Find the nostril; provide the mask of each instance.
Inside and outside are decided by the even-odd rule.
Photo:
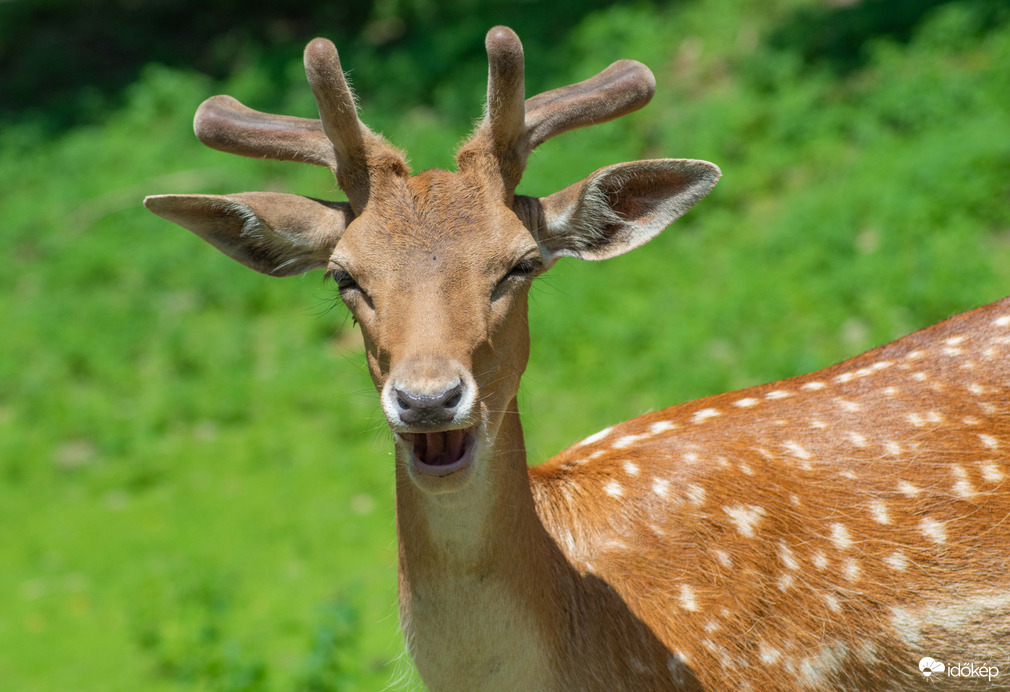
[[[396,402],[399,408],[404,411],[410,410],[411,404],[407,395],[399,389],[395,389],[396,398]]]
[[[455,408],[460,402],[463,394],[461,385],[456,385],[455,387],[447,392],[447,397],[443,404],[445,408]]]

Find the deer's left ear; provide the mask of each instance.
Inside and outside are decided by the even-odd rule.
[[[539,230],[540,241],[555,256],[571,256],[592,260],[602,260],[622,254],[643,244],[657,235],[710,192],[721,175],[719,168],[709,162],[681,159],[658,159],[618,164],[600,169],[583,180],[540,200],[543,226]]]
[[[290,194],[261,192],[251,192],[227,195],[164,195],[147,197],[143,202],[149,210],[188,229],[235,260],[259,272],[274,276],[290,276],[325,267],[336,244],[354,216],[348,203],[330,202]]]

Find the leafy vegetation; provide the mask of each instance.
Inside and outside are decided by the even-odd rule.
[[[251,690],[324,692],[414,685],[396,625],[392,463],[387,432],[347,313],[318,274],[282,281],[255,275],[139,207],[144,194],[275,189],[325,197],[339,194],[327,170],[237,158],[204,149],[191,137],[192,112],[211,93],[229,92],[256,108],[309,116],[314,107],[300,69],[299,44],[331,28],[310,23],[334,11],[312,6],[269,36],[252,30],[270,13],[255,4],[222,42],[199,55],[204,74],[187,67],[187,44],[129,42],[132,69],[95,76],[95,88],[66,91],[63,105],[29,93],[33,77],[41,93],[55,54],[0,70],[0,93],[22,94],[0,125],[0,250],[8,265],[0,280],[0,660],[1,687],[18,691]],[[658,97],[637,115],[552,140],[533,156],[520,192],[545,195],[608,163],[643,157],[680,156],[713,160],[725,176],[710,198],[644,249],[602,264],[563,262],[534,286],[531,302],[533,356],[521,393],[531,459],[536,461],[617,420],[677,402],[817,369],[1010,291],[1010,13],[1003,3],[981,1],[824,3],[805,0],[695,0],[674,4],[590,4],[564,18],[541,3],[402,2],[379,2],[334,29],[360,95],[364,119],[409,151],[416,169],[451,166],[452,149],[479,113],[485,78],[482,33],[495,22],[511,23],[526,41],[529,92],[584,78],[618,57],[637,57],[657,72]],[[0,6],[0,37],[22,40],[14,21],[51,17],[69,4],[20,2]],[[133,10],[111,26],[122,36],[160,16]],[[212,20],[203,18],[196,38],[214,35]]]

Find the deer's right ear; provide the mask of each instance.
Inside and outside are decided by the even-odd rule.
[[[235,260],[259,272],[273,276],[290,276],[325,267],[334,248],[346,227],[354,217],[349,204],[340,202],[329,202],[290,194],[261,192],[251,192],[228,195],[164,195],[147,197],[143,202],[149,210],[188,229]]]
[[[543,227],[539,231],[540,242],[556,257],[571,256],[591,260],[602,260],[622,254],[643,244],[657,235],[709,193],[721,175],[719,168],[709,162],[684,159],[657,159],[617,164],[600,169],[583,180],[540,200]]]

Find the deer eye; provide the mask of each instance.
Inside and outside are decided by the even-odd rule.
[[[336,268],[331,268],[326,272],[325,277],[331,279],[337,286],[341,293],[350,290],[356,290],[361,291],[360,287],[354,278],[349,273],[344,270]]]
[[[515,278],[522,279],[532,279],[542,268],[542,264],[539,259],[531,257],[521,260],[515,264],[502,280]]]
[[[338,288],[341,298],[349,307],[353,308],[357,298],[362,299],[365,305],[370,309],[374,310],[374,305],[370,296],[358,283],[350,273],[341,268],[334,267],[328,270],[324,276],[334,281]]]

